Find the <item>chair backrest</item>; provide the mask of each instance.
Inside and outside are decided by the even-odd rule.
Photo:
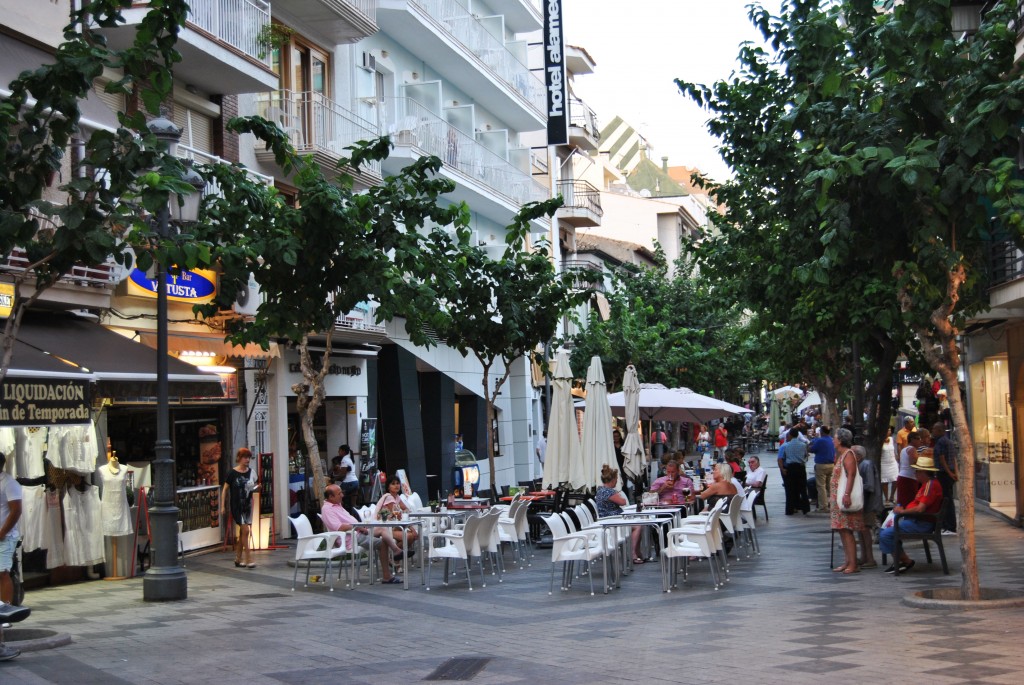
[[[599,517],[595,501],[592,499],[587,499],[583,504],[589,511],[592,522],[596,521]]]
[[[305,514],[300,514],[296,517],[288,517],[295,529],[297,537],[308,537],[313,535],[312,527],[308,519]]]
[[[517,503],[519,506],[511,517],[513,518],[517,536],[520,540],[525,539],[528,531],[528,516],[530,502],[523,500]]]
[[[582,528],[580,516],[574,509],[566,509],[562,512],[560,512],[563,516],[563,521],[564,519],[570,532],[578,532]]]
[[[480,556],[479,535],[479,528],[484,522],[484,517],[478,514],[474,514],[466,519],[462,529],[463,533],[462,538],[468,556]]]
[[[553,539],[564,537],[569,534],[569,528],[564,518],[559,514],[555,513],[541,519],[546,523],[552,534]]]
[[[759,490],[755,488],[751,488],[743,497],[743,501],[739,511],[744,512],[752,512],[754,505],[759,493]]]
[[[743,525],[740,511],[743,503],[744,495],[740,493],[729,498],[729,502],[728,513],[732,529],[734,532],[742,530]]]
[[[573,509],[580,521],[581,527],[585,528],[591,526],[596,520],[588,507],[581,503],[575,506]]]
[[[477,530],[476,535],[479,549],[486,551],[497,551],[498,536],[496,531],[501,512],[500,510],[493,509],[481,518],[481,522]]]

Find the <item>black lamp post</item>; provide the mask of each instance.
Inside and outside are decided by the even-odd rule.
[[[168,312],[166,282],[166,265],[156,260],[157,299],[157,427],[153,468],[153,506],[150,510],[150,531],[152,562],[143,579],[143,599],[147,601],[181,600],[187,598],[187,578],[184,570],[178,563],[178,535],[177,522],[179,510],[175,505],[176,489],[173,472],[174,466],[169,427],[168,350]],[[167,206],[161,208],[156,217],[156,227],[161,238],[169,238],[171,217],[177,222],[197,221],[204,181],[194,170],[189,169],[183,178],[196,188],[196,192],[182,196],[172,193]],[[181,134],[180,130],[170,121],[162,116],[148,122],[148,128],[166,148],[167,153],[173,155]]]

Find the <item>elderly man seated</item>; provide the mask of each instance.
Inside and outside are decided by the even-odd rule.
[[[349,513],[343,505],[344,494],[339,485],[331,484],[325,490],[325,501],[321,511],[321,517],[325,527],[329,531],[351,532],[355,527],[356,533],[356,545],[360,547],[369,547],[371,538],[368,528],[359,525],[361,522]],[[379,545],[378,551],[385,583],[391,584],[396,582],[391,574],[390,563],[388,556],[389,548],[385,545]],[[351,551],[349,544],[350,536],[344,536],[342,543],[347,551]]]
[[[688,477],[680,473],[678,462],[670,459],[665,466],[666,475],[657,479],[652,483],[650,491],[658,493],[660,504],[682,504],[688,501],[694,489],[693,481]]]

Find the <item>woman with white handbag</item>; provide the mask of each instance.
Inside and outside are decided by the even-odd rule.
[[[830,494],[830,508],[831,528],[839,532],[844,552],[844,563],[832,570],[847,575],[858,573],[860,569],[857,562],[857,551],[855,533],[859,534],[864,529],[863,512],[863,485],[856,458],[852,448],[852,433],[849,429],[841,428],[836,431],[834,439],[836,443],[836,459],[831,481]]]

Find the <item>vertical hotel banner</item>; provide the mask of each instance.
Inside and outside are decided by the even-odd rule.
[[[547,127],[548,145],[565,145],[568,141],[568,126],[569,120],[562,21],[562,0],[545,0],[544,9],[544,41]]]

